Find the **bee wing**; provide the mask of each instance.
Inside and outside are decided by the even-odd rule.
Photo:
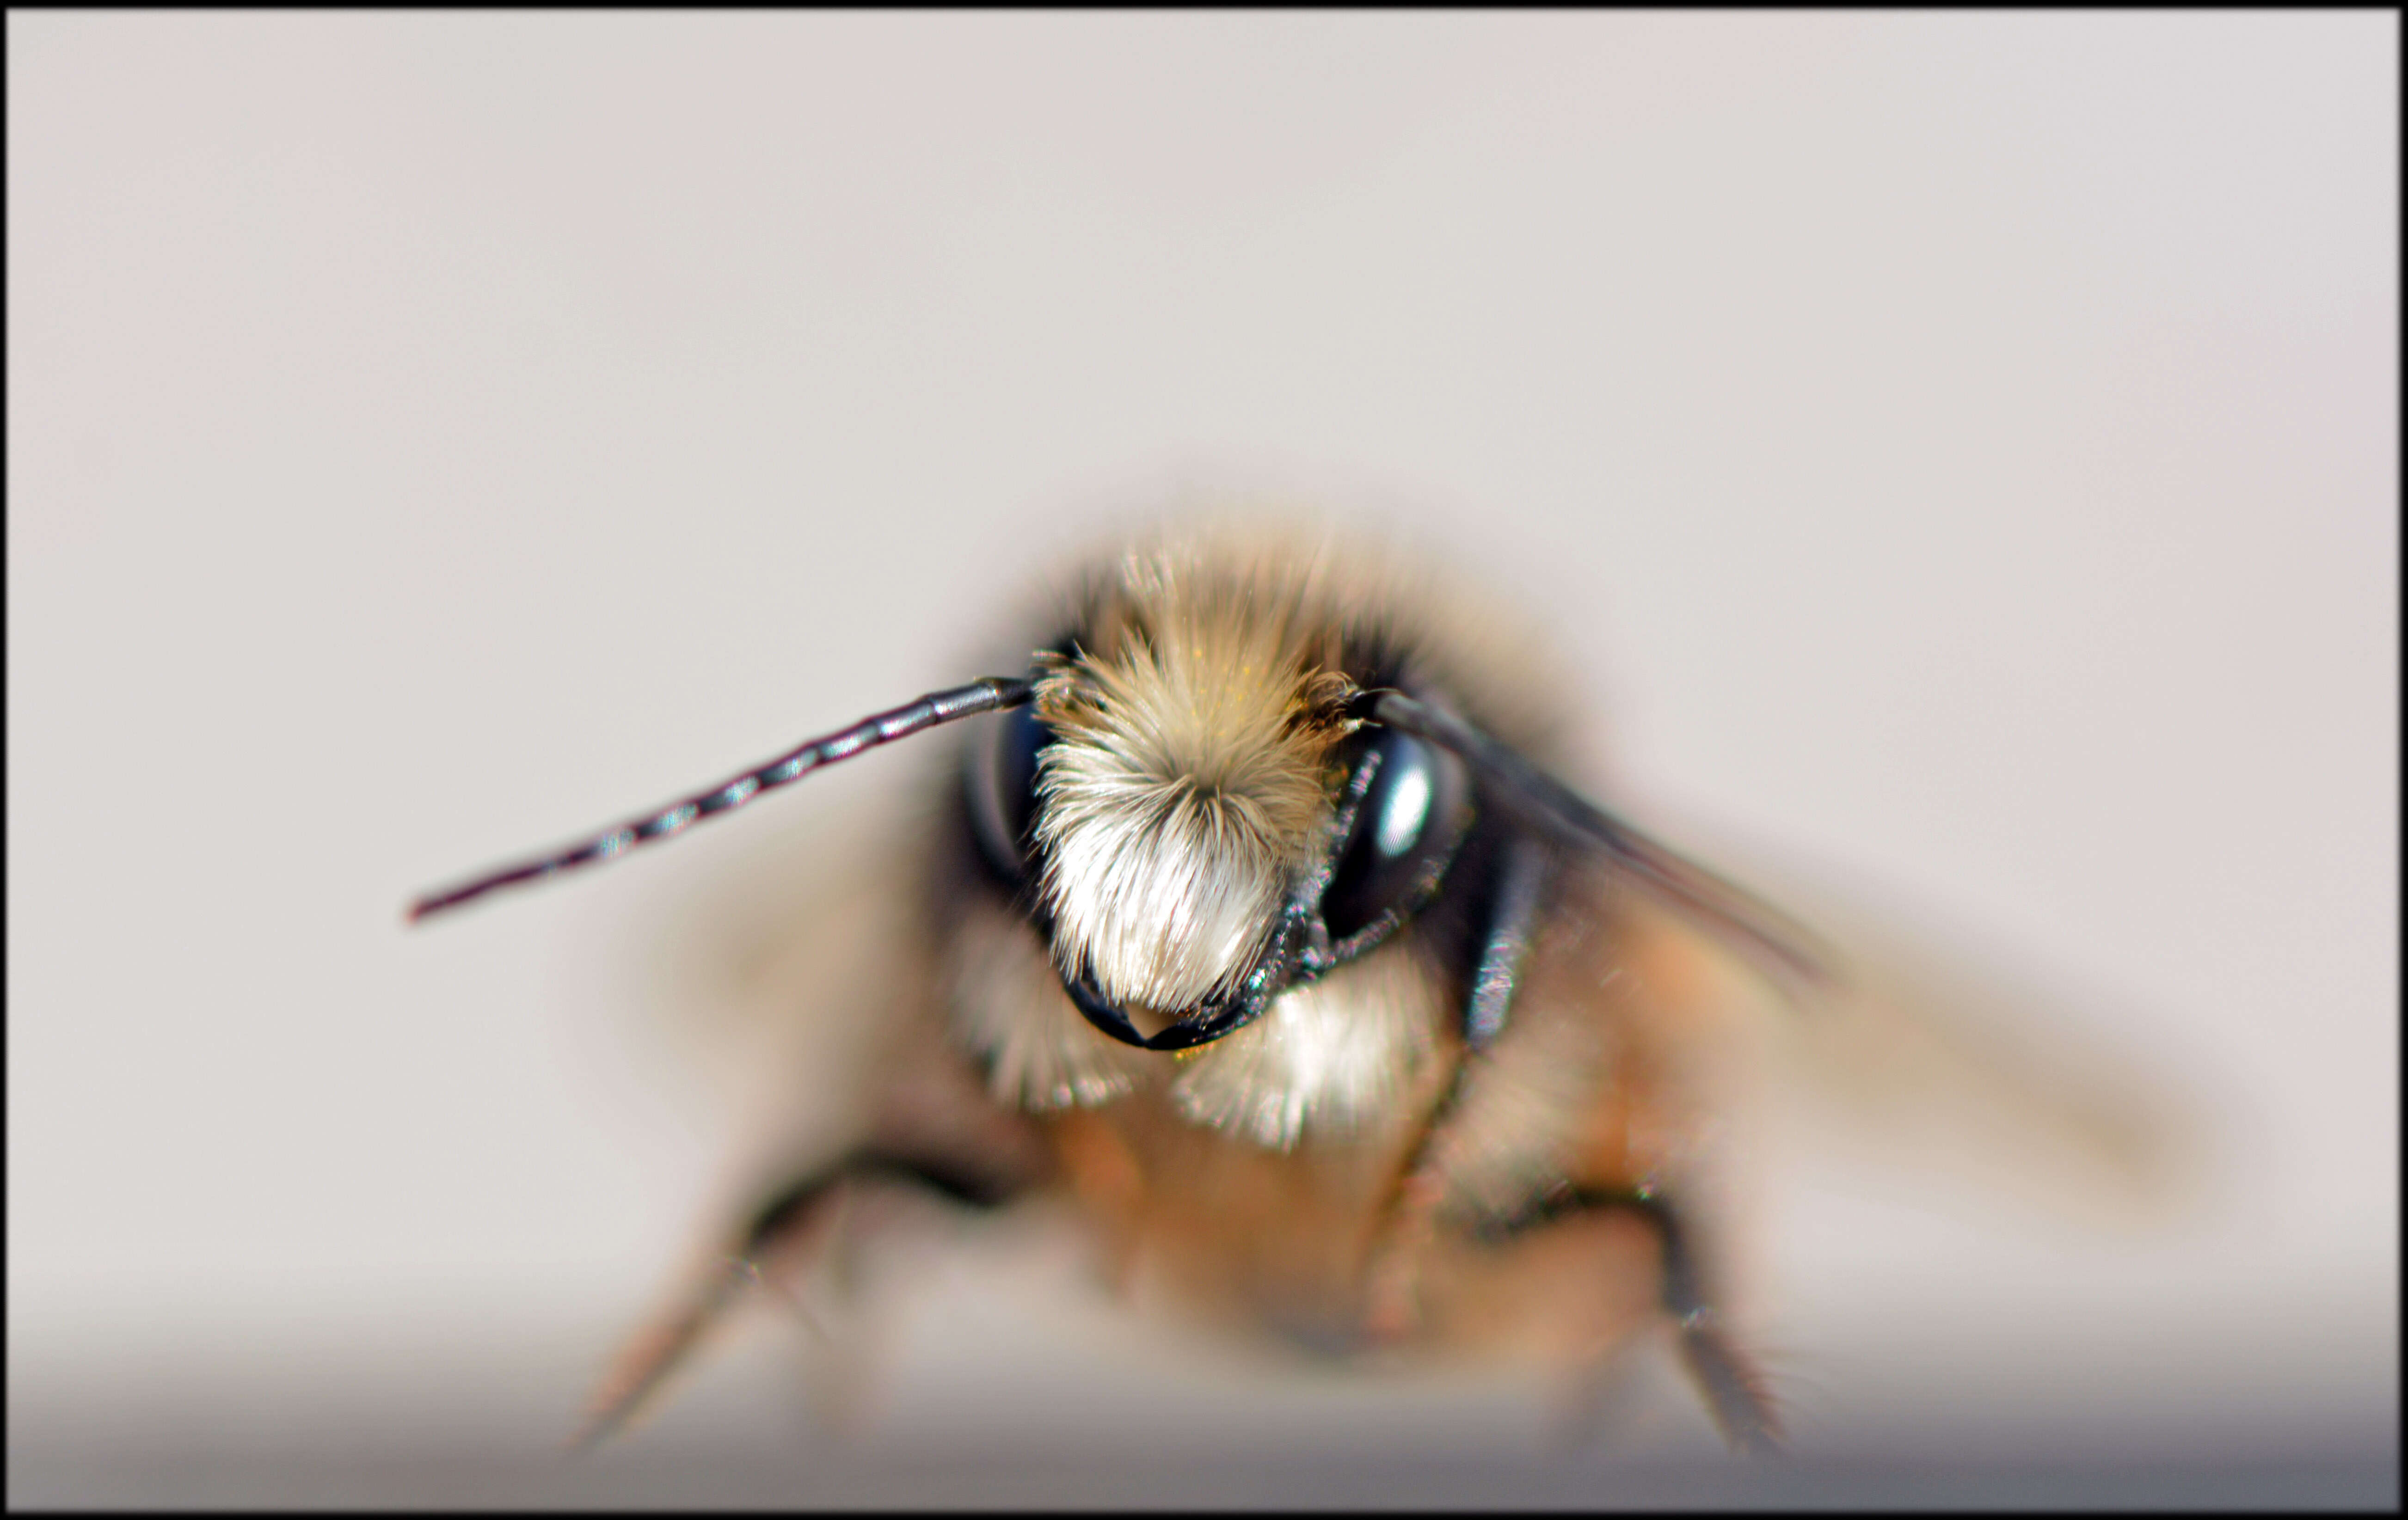
[[[2099,993],[2055,985],[1970,934],[1881,901],[1875,890],[1834,884],[1837,873],[1773,863],[1719,845],[1711,856],[1775,902],[1817,939],[1830,973],[1809,987],[1778,989],[1731,968],[1716,996],[1746,1010],[1742,1018],[1762,1053],[1763,1090],[1784,1132],[1800,1126],[1878,1166],[1929,1168],[2009,1192],[2053,1212],[2128,1225],[2159,1216],[2178,1203],[2195,1174],[2200,1126],[2174,1087],[2118,1048],[2117,1030],[2133,1022]],[[1621,895],[1624,913],[1675,928],[1694,944],[1723,938],[1643,884]]]

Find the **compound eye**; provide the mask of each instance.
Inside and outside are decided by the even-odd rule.
[[[1023,706],[998,714],[993,723],[986,723],[968,752],[967,778],[971,822],[982,854],[1001,878],[1017,882],[1025,871],[1036,806],[1035,787],[1039,752],[1053,739],[1050,732],[1038,719],[1032,706]]]
[[[1410,912],[1438,883],[1460,839],[1469,796],[1468,777],[1460,760],[1449,753],[1395,729],[1381,729],[1367,753],[1380,755],[1379,770],[1361,805],[1322,907],[1328,933],[1340,940],[1390,913]]]

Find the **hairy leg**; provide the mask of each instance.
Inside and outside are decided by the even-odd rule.
[[[807,1173],[772,1193],[671,1312],[644,1327],[622,1352],[590,1400],[585,1421],[572,1444],[578,1450],[589,1449],[617,1432],[652,1398],[705,1336],[752,1287],[768,1280],[810,1240],[845,1186],[860,1182],[891,1181],[916,1184],[961,1205],[988,1210],[1009,1201],[1026,1184],[953,1157],[867,1147]]]
[[[1523,1213],[1482,1231],[1485,1239],[1508,1240],[1569,1217],[1610,1210],[1633,1212],[1653,1226],[1660,1244],[1661,1275],[1658,1299],[1677,1329],[1682,1356],[1721,1429],[1734,1447],[1756,1456],[1779,1452],[1780,1426],[1768,1388],[1753,1364],[1731,1343],[1705,1283],[1700,1264],[1684,1212],[1661,1189],[1644,1185],[1633,1187],[1574,1186],[1553,1193]]]

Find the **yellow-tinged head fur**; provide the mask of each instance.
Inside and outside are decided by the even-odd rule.
[[[1330,751],[1351,726],[1342,710],[1354,688],[1339,667],[1339,625],[1322,605],[1318,558],[1269,552],[1252,562],[1176,545],[1129,555],[1099,587],[1082,647],[1053,658],[1038,687],[1037,712],[1056,737],[1039,754],[1038,836],[1047,860],[1041,889],[1054,925],[1054,954],[1067,968],[1082,968],[1115,1001],[1169,1013],[1229,994],[1252,965],[1293,882],[1326,851],[1335,777]]]

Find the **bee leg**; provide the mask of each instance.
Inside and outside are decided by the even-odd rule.
[[[1549,848],[1535,837],[1517,835],[1507,845],[1498,879],[1488,930],[1464,1012],[1462,1033],[1469,1051],[1485,1050],[1502,1032],[1526,963],[1543,905]]]
[[[869,1148],[804,1176],[774,1192],[674,1313],[646,1327],[624,1348],[591,1398],[585,1422],[571,1443],[572,1450],[587,1451],[618,1431],[645,1405],[750,1286],[768,1282],[772,1269],[813,1234],[844,1185],[859,1181],[886,1180],[914,1183],[958,1203],[984,1209],[1006,1203],[1021,1188],[952,1158],[915,1156]]]
[[[1629,1188],[1577,1187],[1556,1195],[1507,1228],[1512,1234],[1578,1212],[1619,1208],[1640,1215],[1655,1228],[1661,1245],[1662,1277],[1658,1299],[1677,1328],[1682,1356],[1723,1433],[1733,1446],[1751,1455],[1778,1455],[1780,1427],[1769,1391],[1751,1362],[1730,1343],[1705,1286],[1682,1212],[1657,1187]]]
[[[1418,1257],[1436,1231],[1436,1217],[1445,1192],[1442,1154],[1449,1127],[1475,1072],[1472,1058],[1487,1049],[1504,1029],[1525,969],[1543,906],[1549,848],[1534,836],[1515,836],[1507,846],[1461,1026],[1467,1055],[1426,1116],[1382,1212],[1383,1231],[1368,1274],[1364,1330],[1376,1342],[1394,1342],[1409,1333],[1417,1320],[1414,1281]]]

